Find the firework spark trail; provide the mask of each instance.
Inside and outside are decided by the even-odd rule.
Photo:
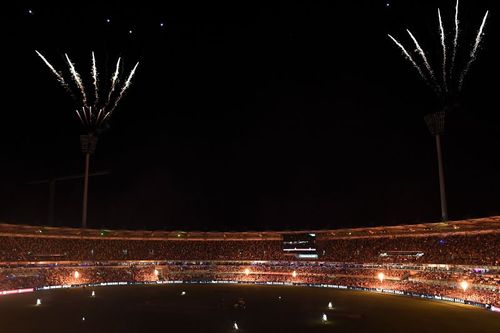
[[[108,96],[106,104],[106,106],[108,106],[110,102],[112,94],[114,91],[116,84],[119,72],[120,64],[121,57],[119,57],[117,62],[115,72],[112,78],[111,87]]]
[[[99,121],[101,115],[103,110],[104,109],[100,108],[98,113],[96,117],[96,121]]]
[[[66,53],[65,52],[65,56],[69,66],[71,74],[76,84],[80,90],[82,95],[82,102],[84,106],[87,106],[87,99],[84,87],[80,76],[76,70],[73,64]]]
[[[470,56],[469,60],[462,73],[460,77],[459,84],[459,90],[461,90],[463,85],[464,80],[472,64],[476,59],[476,54],[482,40],[483,32],[489,12],[490,11],[486,11],[486,12],[481,25],[477,34],[474,46],[470,54]]]
[[[101,117],[103,113],[104,109],[102,108],[101,107],[97,115],[96,120],[96,126],[99,127],[105,119],[105,118]]]
[[[440,35],[443,53],[442,75],[443,83],[443,89],[446,94],[448,90],[447,83],[447,76],[446,72],[447,56],[446,51],[445,34],[443,26],[443,22],[441,16],[440,10],[438,7],[438,17],[439,21]]]
[[[87,109],[88,113],[88,120],[90,124],[92,121],[93,115],[92,106],[91,106]]]
[[[108,113],[111,114],[116,107],[119,102],[130,85],[132,79],[139,64],[139,62],[138,61],[130,73],[126,81],[121,90],[119,95],[116,100],[113,106]]]
[[[400,48],[407,59],[407,60],[411,62],[414,67],[418,72],[419,74],[426,83],[429,84],[428,80],[427,79],[422,71],[420,67],[414,60],[411,56],[403,46],[403,45],[396,40],[392,35],[388,34],[388,37]]]
[[[426,67],[433,82],[433,83],[438,91],[441,89],[437,83],[434,72],[428,61],[424,51],[423,50],[419,44],[417,40],[409,30],[407,28],[407,31],[414,43],[418,52],[422,58],[424,62],[425,67]]]
[[[94,87],[95,95],[94,106],[97,106],[99,101],[98,84],[98,76],[96,62],[94,53],[92,50],[92,74]]]
[[[91,75],[93,80],[93,84],[95,96],[92,105],[88,105],[88,101],[84,83],[80,75],[77,71],[73,63],[67,54],[64,54],[68,65],[72,80],[81,93],[81,104],[75,111],[78,118],[83,127],[92,132],[98,131],[105,121],[111,116],[113,111],[123,97],[130,85],[137,69],[139,62],[134,66],[117,95],[118,95],[111,108],[109,108],[114,91],[118,89],[121,58],[118,58],[115,71],[111,79],[111,86],[106,103],[100,102],[106,94],[100,94],[99,89],[98,72],[96,62],[95,54],[92,50],[92,58]],[[72,97],[75,97],[66,81],[64,79],[62,73],[57,71],[46,59],[41,53],[35,50],[37,54],[49,68],[59,81],[68,91]]]
[[[91,107],[82,107],[82,110],[86,120],[89,125],[90,125],[91,121]]]
[[[454,72],[456,54],[458,46],[459,28],[458,10],[459,8],[459,0],[457,0],[455,8],[455,34],[453,44],[452,57],[451,61],[450,76],[453,76]]]
[[[39,57],[43,60],[46,65],[47,65],[54,75],[56,75],[57,79],[64,88],[71,93],[71,92],[68,85],[62,76],[47,60],[41,53],[36,50],[35,51]]]
[[[105,110],[101,109],[98,115],[98,119],[95,126],[100,127],[109,115],[109,112],[102,112]],[[104,115],[101,118],[101,116],[103,113]]]
[[[85,125],[85,122],[82,117],[79,110],[77,108],[76,113],[77,115],[83,125]]]

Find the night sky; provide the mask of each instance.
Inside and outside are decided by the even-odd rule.
[[[18,1],[1,9],[2,102],[0,108],[0,220],[6,223],[47,224],[48,185],[28,184],[33,181],[83,173],[83,158],[78,141],[81,129],[74,112],[75,105],[34,51],[38,49],[59,69],[65,69],[63,54],[67,51],[85,80],[90,83],[90,55],[95,50],[101,78],[110,76],[119,55],[128,71],[140,60],[135,81],[114,114],[109,129],[101,135],[91,166],[93,171],[110,171],[109,175],[90,178],[89,228],[110,228],[205,230],[257,230],[327,228],[386,225],[440,220],[438,176],[434,138],[428,132],[422,116],[443,106],[387,37],[388,32],[411,46],[404,29],[411,28],[428,52],[431,63],[437,64],[441,59],[436,7],[440,6],[447,30],[453,32],[454,1],[391,0],[274,2],[234,1],[226,2],[144,1],[126,2],[115,1]],[[450,116],[443,144],[450,218],[455,219],[500,214],[500,112],[498,102],[500,69],[498,1],[461,0],[461,53],[469,52],[485,10],[491,9],[483,46],[466,82],[460,105]],[[78,227],[81,216],[82,181],[76,180],[57,183],[55,225]]]

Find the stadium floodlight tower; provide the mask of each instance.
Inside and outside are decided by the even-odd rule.
[[[46,59],[42,54],[36,51],[38,55],[49,68],[63,87],[77,102],[76,114],[80,122],[85,134],[80,136],[80,143],[81,149],[85,156],[85,165],[81,228],[87,228],[88,204],[88,189],[90,162],[90,157],[95,151],[98,139],[98,135],[105,130],[114,111],[130,84],[139,63],[134,66],[121,88],[118,88],[121,58],[118,58],[115,71],[109,83],[109,92],[102,97],[99,87],[100,86],[94,52],[92,52],[92,60],[91,73],[94,97],[89,100],[83,80],[70,59],[66,53],[65,56],[73,86],[72,88],[65,79],[62,72],[57,71]],[[78,94],[73,93],[73,89],[78,90]]]
[[[439,179],[440,193],[441,213],[441,217],[443,221],[448,221],[448,216],[445,185],[444,168],[443,164],[442,149],[441,138],[444,133],[445,127],[446,110],[437,112],[431,113],[425,116],[424,119],[431,134],[435,137],[438,166]]]
[[[84,182],[83,196],[82,209],[82,228],[86,228],[87,224],[88,202],[88,186],[90,163],[90,157],[95,151],[98,139],[98,136],[94,133],[90,132],[90,133],[84,135],[80,135],[80,141],[82,153],[85,155]]]
[[[475,41],[472,48],[464,58],[466,62],[458,70],[457,53],[460,45],[459,40],[460,33],[459,22],[459,0],[457,0],[455,7],[454,26],[454,37],[451,42],[447,40],[443,20],[440,9],[437,10],[438,15],[437,20],[441,46],[441,55],[440,66],[437,71],[431,66],[431,62],[426,53],[410,30],[406,30],[414,46],[414,52],[410,52],[395,38],[389,34],[388,36],[402,52],[404,56],[418,73],[421,78],[428,86],[432,88],[438,98],[443,101],[445,106],[442,111],[431,113],[423,117],[431,133],[435,136],[437,152],[440,190],[441,210],[441,217],[443,221],[448,221],[448,216],[445,187],[441,137],[445,129],[445,121],[448,111],[457,105],[457,101],[461,94],[464,84],[466,78],[472,65],[477,58],[478,51],[480,48],[489,11],[486,11],[481,24],[478,30]]]

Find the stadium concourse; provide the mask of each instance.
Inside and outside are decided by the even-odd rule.
[[[310,231],[256,232],[206,232],[124,231],[25,226],[0,224],[0,295],[46,288],[53,286],[74,286],[110,283],[228,282],[237,283],[265,283],[307,285],[320,285],[347,289],[381,290],[401,294],[463,302],[496,310],[500,307],[500,217],[487,218],[440,223],[368,228]]]

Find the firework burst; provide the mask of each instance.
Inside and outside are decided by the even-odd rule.
[[[120,64],[121,58],[118,59],[115,71],[111,78],[109,91],[105,100],[101,99],[98,69],[94,52],[91,53],[92,58],[91,73],[94,94],[93,101],[89,102],[84,82],[74,64],[66,53],[65,57],[68,67],[69,75],[73,81],[75,86],[79,92],[78,106],[75,111],[80,122],[89,134],[98,132],[109,118],[116,107],[130,86],[139,63],[137,62],[128,76],[119,93],[114,93],[119,82]],[[74,97],[75,95],[71,90],[70,86],[64,78],[63,73],[56,70],[41,53],[35,50],[37,54],[49,68],[56,77],[60,84]]]
[[[41,53],[35,50],[36,53],[49,68],[53,74],[57,77],[57,79],[62,86],[70,93],[72,93],[69,87],[69,86],[64,79],[61,73],[54,68]]]
[[[485,27],[489,12],[486,11],[476,37],[475,42],[470,52],[463,68],[459,73],[456,73],[456,64],[457,52],[459,45],[459,38],[460,34],[459,25],[459,1],[457,0],[455,8],[454,25],[454,37],[450,53],[448,50],[446,39],[446,34],[440,9],[438,9],[438,28],[442,50],[442,57],[440,73],[440,78],[436,79],[435,73],[424,51],[412,33],[407,28],[407,31],[415,46],[415,52],[420,55],[421,61],[417,62],[398,40],[391,35],[387,35],[403,52],[406,58],[418,72],[420,76],[429,86],[433,87],[438,96],[445,99],[456,92],[460,92],[463,87],[464,81],[469,71],[471,66],[477,58],[477,54],[482,42]],[[451,60],[450,62],[447,55],[451,53]],[[424,74],[424,66],[427,74]]]
[[[425,82],[429,84],[429,82],[423,72],[419,65],[416,62],[410,54],[404,47],[401,43],[397,41],[394,37],[389,34],[388,35],[393,41],[401,50],[408,61],[410,61],[421,77]]]
[[[440,32],[440,36],[443,53],[442,70],[442,75],[443,89],[444,93],[447,93],[448,89],[447,84],[446,63],[447,65],[447,51],[445,39],[445,32],[443,26],[443,21],[442,21],[440,9],[438,7],[438,16]]]
[[[477,52],[480,46],[484,32],[483,33],[484,29],[489,12],[487,11],[484,16],[482,23],[478,31],[477,37],[476,38],[475,43],[469,57],[469,60],[464,70],[462,71],[459,82],[459,90],[461,90],[463,86],[464,80],[467,75],[467,74],[470,69],[470,67],[477,57]]]
[[[94,89],[95,96],[94,107],[95,107],[98,105],[99,101],[99,97],[98,80],[98,76],[96,62],[94,52],[92,52],[92,74]]]

